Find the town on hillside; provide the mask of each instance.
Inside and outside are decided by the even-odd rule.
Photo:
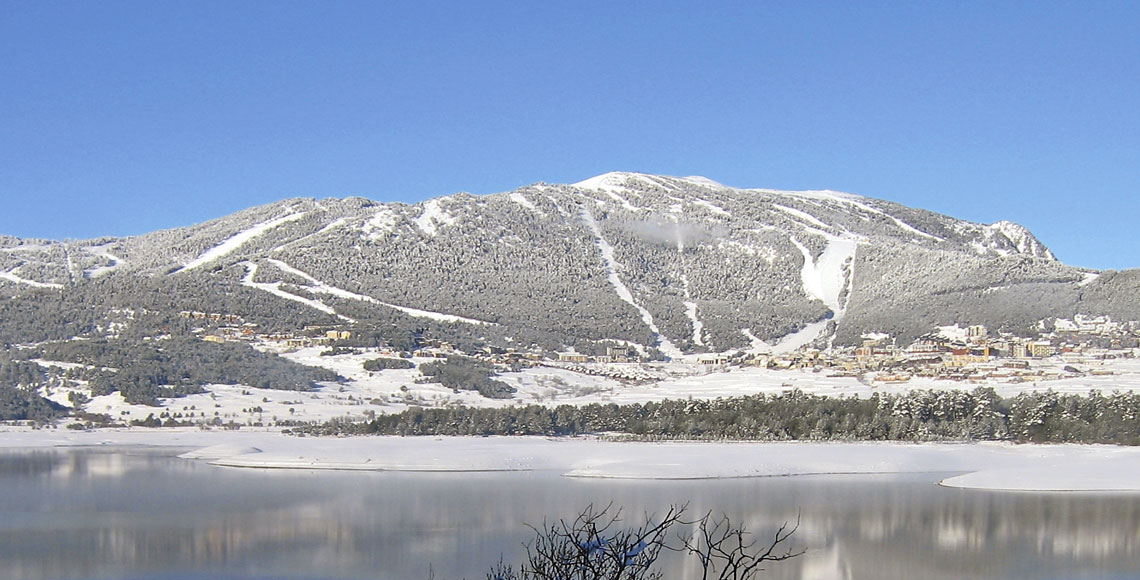
[[[833,376],[851,376],[875,384],[905,383],[915,377],[964,382],[1039,382],[1086,375],[1112,374],[1105,361],[1140,357],[1140,321],[1117,322],[1106,316],[1076,316],[1072,319],[1058,319],[1040,324],[1037,336],[1027,337],[992,331],[981,325],[941,327],[903,346],[888,334],[867,334],[859,347],[803,348],[780,353],[759,349],[693,355],[681,362],[726,368],[734,366],[779,369],[807,369]],[[382,344],[376,349],[380,356],[411,358],[472,357],[505,368],[555,366],[587,374],[634,378],[640,375],[628,368],[650,360],[644,348],[633,345],[606,345],[603,353],[547,352],[535,347],[528,349],[488,347],[468,353],[443,340],[423,338],[410,350],[397,350]],[[264,333],[238,315],[185,311],[180,313],[182,318],[203,323],[195,332],[205,341],[216,342],[239,341],[278,348],[330,347],[332,353],[353,350],[353,329],[342,326],[306,326],[295,331]]]

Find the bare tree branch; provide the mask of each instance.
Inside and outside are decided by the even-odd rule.
[[[688,505],[673,505],[660,517],[644,513],[645,523],[635,527],[623,527],[622,510],[611,503],[600,509],[591,504],[570,520],[561,519],[553,523],[543,521],[541,528],[531,526],[535,538],[525,544],[526,560],[516,568],[500,560],[486,575],[487,580],[661,580],[664,573],[653,568],[663,549],[687,554],[696,558],[701,568],[701,580],[750,580],[763,569],[760,564],[786,560],[803,554],[804,550],[794,551],[784,545],[799,527],[799,516],[794,526],[782,525],[769,543],[761,543],[742,525],[736,525],[726,514],[715,518],[710,511],[694,521],[682,520]],[[669,533],[678,524],[695,528],[691,534],[677,534],[675,543],[671,543]]]

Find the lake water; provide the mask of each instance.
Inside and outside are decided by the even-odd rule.
[[[1140,579],[1140,494],[1053,494],[990,492],[941,488],[934,483],[947,474],[891,476],[823,476],[702,481],[631,481],[570,479],[547,473],[439,474],[278,471],[227,469],[173,457],[170,451],[72,449],[0,453],[0,579],[83,578],[235,579],[239,578],[370,579],[479,579],[500,556],[516,561],[532,532],[525,524],[572,516],[590,503],[622,505],[630,521],[679,503],[689,503],[691,513],[724,512],[766,537],[786,520],[802,520],[792,544],[809,550],[803,557],[772,565],[759,578],[792,579]],[[695,569],[672,563],[666,578],[694,579]]]

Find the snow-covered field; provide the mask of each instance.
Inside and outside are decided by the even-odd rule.
[[[624,443],[585,439],[503,438],[299,438],[282,435],[274,423],[287,420],[316,421],[403,411],[410,406],[485,405],[628,403],[693,397],[703,399],[800,390],[812,394],[863,397],[875,392],[896,393],[919,389],[973,389],[979,384],[917,378],[905,383],[872,386],[852,377],[831,376],[825,371],[711,367],[697,364],[636,364],[587,367],[603,376],[554,366],[530,368],[498,377],[518,390],[513,400],[490,400],[474,392],[454,392],[437,384],[417,384],[418,369],[365,372],[362,362],[378,356],[377,352],[320,356],[324,348],[314,347],[281,352],[293,361],[334,370],[349,380],[343,384],[329,384],[309,393],[213,384],[207,393],[163,401],[163,408],[129,405],[117,394],[93,398],[85,407],[88,412],[105,413],[122,422],[167,413],[188,421],[214,420],[241,425],[241,430],[185,428],[170,429],[124,428],[86,432],[64,429],[0,428],[0,447],[79,445],[154,445],[203,450],[189,456],[235,467],[436,471],[554,470],[567,476],[627,478],[704,478],[778,476],[826,473],[963,472],[944,481],[943,485],[984,489],[1140,491],[1140,448],[1060,445],[840,443]],[[1035,382],[988,382],[1003,397],[1034,389],[1076,393],[1140,390],[1140,359],[1107,360],[1097,369],[1114,373]],[[72,388],[55,387],[48,395],[66,405]],[[612,378],[620,372],[640,380]]]
[[[204,431],[197,429],[119,429],[82,432],[9,428],[0,432],[0,448],[143,445],[190,449],[183,457],[229,467],[290,469],[449,472],[496,471],[551,471],[573,477],[635,479],[686,479],[844,474],[963,472],[942,481],[943,485],[975,489],[1037,491],[1107,491],[1140,492],[1140,448],[1128,447],[1067,445],[842,443],[795,443],[617,442],[586,438],[553,439],[533,437],[447,438],[352,437],[346,438],[296,438],[269,431]]]
[[[219,421],[249,427],[259,424],[269,427],[280,421],[325,421],[336,418],[362,419],[374,414],[399,413],[411,406],[442,407],[453,405],[496,407],[532,404],[547,405],[605,403],[627,404],[674,399],[732,397],[763,393],[776,394],[793,389],[816,395],[869,397],[872,393],[900,393],[915,390],[973,389],[981,385],[992,387],[1001,396],[1050,389],[1060,393],[1086,394],[1090,391],[1140,391],[1140,359],[1120,359],[1105,361],[1095,368],[1114,373],[1018,383],[996,380],[981,383],[963,382],[916,377],[905,383],[867,383],[850,376],[832,376],[831,370],[782,370],[745,367],[723,367],[681,363],[585,365],[536,367],[502,374],[497,378],[518,390],[512,400],[490,400],[472,391],[455,392],[436,383],[416,383],[422,374],[416,369],[370,372],[363,369],[364,361],[381,356],[375,351],[322,357],[323,347],[278,350],[282,355],[299,363],[329,369],[348,379],[344,384],[331,383],[309,393],[226,385],[209,385],[207,393],[165,400],[162,408],[128,404],[118,393],[93,398],[84,409],[126,422],[166,413],[191,422]],[[69,407],[68,393],[80,389],[55,387],[45,393],[50,398]],[[1059,373],[1064,364],[1059,358],[1040,367]],[[417,365],[434,359],[414,359]],[[36,361],[45,366],[58,363]]]

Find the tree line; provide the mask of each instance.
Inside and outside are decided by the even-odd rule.
[[[411,408],[399,414],[378,415],[372,421],[356,423],[341,421],[297,427],[294,431],[312,434],[444,435],[467,436],[508,435],[570,436],[592,434],[619,434],[646,440],[680,439],[684,440],[839,441],[1006,441],[1044,443],[1092,443],[1140,445],[1140,395],[1121,392],[1074,395],[1051,391],[1023,393],[1006,399],[987,386],[969,391],[916,391],[904,394],[874,394],[867,398],[818,396],[797,390],[772,395],[766,394],[711,400],[670,400],[622,405],[604,404],[546,406],[534,405],[497,408]]]
[[[238,384],[260,388],[302,391],[312,390],[316,383],[342,380],[335,372],[299,364],[273,354],[260,352],[245,344],[237,343],[212,343],[185,336],[173,336],[168,339],[137,342],[119,339],[104,339],[46,344],[20,352],[25,357],[77,363],[93,367],[82,371],[81,378],[89,381],[92,394],[98,396],[119,391],[130,404],[159,405],[158,399],[203,392],[203,384]]]

